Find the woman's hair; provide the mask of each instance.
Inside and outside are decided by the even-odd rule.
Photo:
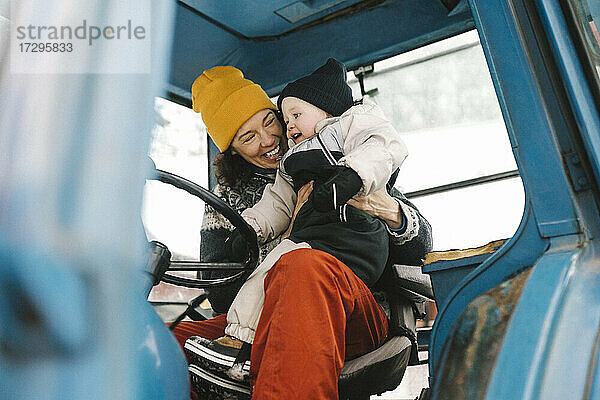
[[[249,162],[245,160],[238,154],[233,154],[231,144],[224,152],[217,154],[213,162],[215,178],[218,184],[223,186],[234,187],[237,183],[249,179],[253,174],[253,168],[248,168]],[[282,127],[282,134],[285,134],[285,125],[282,114],[279,110],[273,110]]]
[[[218,184],[224,186],[232,187],[236,185],[236,183],[250,178],[252,174],[252,169],[248,167],[248,162],[242,158],[239,154],[233,154],[231,146],[224,152],[217,154],[213,163],[215,177]]]

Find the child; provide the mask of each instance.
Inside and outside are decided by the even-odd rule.
[[[278,107],[282,110],[291,147],[281,159],[274,184],[266,187],[261,199],[255,206],[244,211],[241,216],[256,230],[259,243],[279,236],[289,225],[295,207],[297,191],[306,183],[314,180],[314,190],[298,213],[288,238],[281,241],[254,271],[239,291],[228,312],[226,333],[248,343],[252,343],[264,301],[264,277],[280,256],[292,250],[309,247],[327,252],[346,264],[368,286],[372,286],[381,276],[388,257],[388,235],[386,226],[382,221],[345,203],[355,195],[364,196],[383,188],[392,174],[402,163],[407,155],[407,150],[399,135],[385,118],[377,105],[370,103],[353,106],[351,89],[346,82],[345,66],[331,57],[326,63],[311,74],[286,85],[279,98]],[[243,247],[240,235],[234,230],[229,243],[234,252]]]

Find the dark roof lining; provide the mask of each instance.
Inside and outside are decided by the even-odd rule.
[[[356,3],[313,21],[307,23],[280,34],[274,35],[249,37],[237,31],[207,15],[180,0],[177,0],[178,4],[218,27],[241,39],[256,42],[273,41],[298,31],[305,29],[339,18],[370,8],[376,7],[386,2],[388,0],[366,0]]]

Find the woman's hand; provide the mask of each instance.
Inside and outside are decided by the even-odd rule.
[[[300,209],[306,202],[309,196],[313,189],[313,181],[310,182],[301,187],[298,192],[296,206],[291,219],[290,224],[287,230],[282,234],[281,239],[282,240],[286,239],[290,235],[296,216]]]
[[[391,229],[398,229],[402,226],[404,216],[401,208],[398,202],[388,194],[385,188],[364,197],[360,197],[356,196],[349,200],[348,200],[347,204],[363,211],[375,217],[382,218]]]

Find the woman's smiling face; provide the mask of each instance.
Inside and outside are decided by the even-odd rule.
[[[270,109],[263,109],[252,116],[238,129],[230,145],[234,154],[238,154],[247,161],[261,168],[277,168],[280,160],[287,149],[287,142],[283,132],[283,128],[274,111]]]

